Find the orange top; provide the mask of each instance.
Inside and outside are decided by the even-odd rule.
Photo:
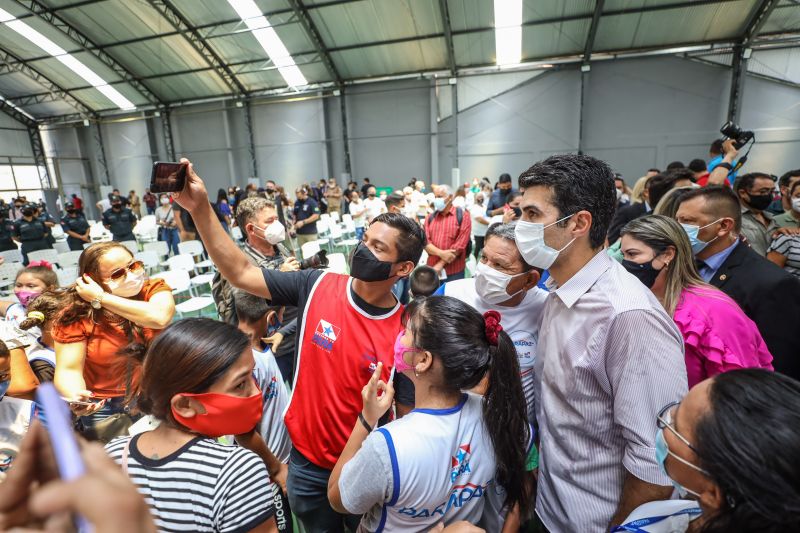
[[[104,322],[94,323],[92,317],[89,316],[81,320],[65,326],[55,323],[52,333],[54,340],[62,344],[81,342],[87,342],[85,362],[83,373],[87,390],[92,391],[98,399],[125,396],[126,366],[119,351],[130,343],[128,336],[120,325]],[[147,301],[157,292],[172,290],[162,279],[146,280],[142,289],[135,299]],[[146,343],[161,331],[143,327],[142,328]],[[133,382],[138,381],[140,368],[137,364],[131,377]]]

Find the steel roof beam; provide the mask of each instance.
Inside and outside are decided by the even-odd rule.
[[[54,10],[49,8],[39,0],[16,0],[17,4],[27,9],[55,27],[82,47],[80,51],[88,51],[92,49],[90,53],[111,69],[123,80],[131,85],[149,102],[153,104],[161,104],[160,99],[147,87],[143,84],[126,68],[114,58],[102,50],[97,50],[94,42],[63,18]]]
[[[190,24],[187,18],[168,0],[148,0],[149,4],[176,30],[187,40],[197,53],[201,55],[233,93],[244,96],[248,92],[242,84],[236,77],[224,60],[215,52],[200,34],[198,30]]]
[[[302,0],[289,0],[289,4],[292,6],[295,16],[314,46],[331,79],[341,86],[343,82],[342,78],[331,57],[314,23],[309,14],[307,7],[303,4]]]
[[[752,12],[745,27],[744,31],[741,37],[743,46],[747,47],[753,42],[761,29],[779,3],[779,0],[761,0],[756,6]]]
[[[594,14],[593,14],[591,23],[585,44],[583,58],[584,63],[588,63],[591,57],[597,32],[604,7],[605,0],[596,0]]]
[[[444,31],[445,42],[447,54],[448,67],[452,75],[455,76],[456,70],[456,66],[453,40],[453,36],[447,0],[439,0],[440,15]]]
[[[94,116],[95,112],[84,103],[75,97],[68,91],[47,77],[40,71],[32,67],[15,55],[0,47],[0,73],[9,72],[15,72],[23,74],[31,79],[55,95],[61,100],[72,106],[79,112],[88,116]],[[17,105],[13,98],[8,100]]]

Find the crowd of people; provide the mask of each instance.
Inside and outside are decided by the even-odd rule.
[[[555,155],[534,164],[515,180],[507,173],[454,186],[415,179],[398,191],[351,181],[344,189],[331,179],[297,187],[292,198],[274,181],[210,193],[187,159],[187,184],[180,193],[121,197],[116,190],[98,205],[114,240],[90,244],[82,203],[67,202],[61,227],[81,252],[76,282],[60,288],[51,264],[28,260],[16,276],[13,301],[0,302],[0,528],[35,527],[64,510],[80,513],[100,531],[446,531],[691,531],[792,531],[800,529],[800,342],[794,329],[800,319],[800,169],[779,177],[741,170],[733,143],[720,140],[712,145],[710,159],[650,170],[631,187],[604,162],[586,155]],[[176,299],[163,278],[147,276],[144,265],[121,241],[131,240],[133,223],[151,214],[173,254],[181,241],[199,239],[216,270],[210,287],[218,317],[175,319]],[[77,481],[57,481],[36,388],[51,380],[70,407],[75,429],[83,438],[106,445],[82,447],[88,473]],[[319,238],[318,225],[326,214],[351,223],[358,244],[350,251],[348,276],[301,262],[297,249]],[[12,221],[11,244],[27,254],[49,239],[46,209],[19,200],[3,219]],[[241,243],[230,237],[234,226],[241,232]]]

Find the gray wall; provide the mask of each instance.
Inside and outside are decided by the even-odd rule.
[[[26,126],[18,122],[14,119],[4,113],[0,113],[0,156],[21,157],[32,157],[32,151]]]
[[[594,63],[585,78],[585,100],[581,140],[581,74],[575,65],[533,76],[505,77],[502,84],[466,79],[469,93],[456,118],[440,112],[450,108],[450,86],[435,87],[431,80],[411,80],[349,86],[345,92],[352,177],[360,182],[367,175],[377,184],[401,188],[413,176],[430,181],[449,182],[453,162],[457,159],[462,181],[484,176],[494,179],[504,171],[516,176],[534,162],[555,153],[582,151],[606,160],[632,184],[648,167],[664,168],[670,161],[707,157],[707,149],[726,117],[730,70],[670,56]],[[345,169],[340,97],[321,98],[313,95],[286,103],[254,102],[252,112],[259,179],[273,178],[291,191],[301,183],[329,176],[342,179]],[[228,102],[177,108],[171,116],[176,153],[191,159],[212,192],[233,183],[243,186],[252,173],[243,110]],[[749,76],[745,85],[741,125],[756,132],[758,141],[747,167],[777,174],[799,166],[800,132],[800,90]],[[166,159],[159,119],[114,123],[102,125],[111,182],[124,190],[146,188],[153,159]],[[65,158],[60,166],[63,182],[89,184],[92,171],[98,176],[90,128],[54,129],[47,154]],[[91,162],[88,170],[81,159]],[[486,93],[482,101],[476,91]]]

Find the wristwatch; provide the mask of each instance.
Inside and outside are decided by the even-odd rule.
[[[93,308],[98,310],[101,309],[102,305],[103,296],[102,295],[100,296],[95,298],[91,300],[90,304]]]

